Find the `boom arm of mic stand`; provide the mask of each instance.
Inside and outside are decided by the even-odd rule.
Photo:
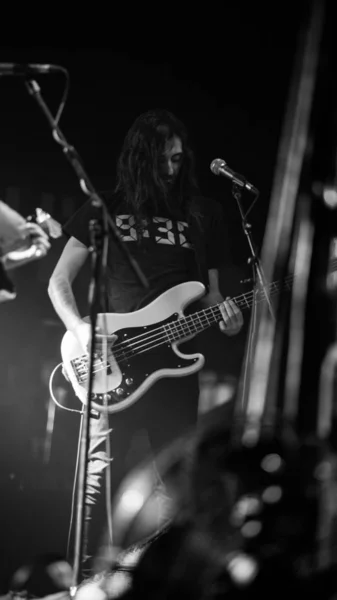
[[[148,281],[139,266],[137,262],[132,256],[128,249],[127,245],[122,240],[116,226],[108,211],[105,203],[95,190],[82,164],[79,156],[75,148],[69,144],[52,115],[47,105],[41,96],[39,86],[35,80],[26,80],[25,83],[28,90],[29,94],[33,96],[45,115],[52,129],[53,139],[62,146],[64,154],[71,164],[79,180],[80,187],[85,194],[92,198],[93,203],[96,207],[100,207],[104,212],[111,232],[116,242],[127,258],[136,275],[143,286],[148,289],[149,285]]]

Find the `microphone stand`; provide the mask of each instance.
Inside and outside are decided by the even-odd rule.
[[[79,463],[77,512],[73,574],[72,585],[70,591],[72,598],[76,594],[79,582],[80,566],[83,560],[85,511],[84,507],[87,484],[87,475],[90,429],[91,400],[93,381],[93,364],[95,349],[95,339],[99,293],[103,289],[100,280],[103,272],[109,233],[126,257],[136,276],[144,287],[148,288],[149,284],[135,259],[131,255],[126,245],[121,239],[117,228],[109,212],[105,203],[95,190],[83,166],[80,158],[75,148],[69,144],[52,115],[41,95],[39,86],[36,81],[31,79],[25,81],[28,92],[34,98],[49,122],[54,140],[61,146],[66,157],[72,166],[79,180],[81,190],[91,198],[92,205],[101,211],[103,227],[95,220],[89,224],[92,260],[92,280],[90,285],[89,298],[91,325],[91,344],[89,362],[89,376],[87,396],[87,402],[84,407],[81,431],[80,458]]]
[[[248,259],[248,263],[252,264],[254,288],[253,295],[253,309],[249,327],[248,340],[240,379],[239,388],[237,394],[240,399],[240,411],[246,406],[250,382],[250,372],[252,359],[255,347],[254,340],[256,333],[257,307],[256,304],[255,287],[257,282],[259,283],[266,299],[271,317],[275,320],[274,312],[271,303],[268,288],[260,261],[255,251],[255,245],[252,238],[251,224],[247,222],[247,216],[258,197],[258,193],[256,194],[255,199],[246,213],[244,211],[241,202],[242,192],[242,188],[237,182],[232,182],[232,194],[237,202],[242,221],[242,226],[248,242],[251,253],[251,257]]]
[[[233,181],[232,188],[232,194],[237,202],[241,217],[243,230],[246,236],[251,253],[251,256],[247,262],[252,265],[252,267],[255,271],[259,283],[265,299],[266,299],[270,313],[273,319],[275,319],[274,311],[270,299],[270,295],[263,270],[261,263],[256,253],[251,231],[252,229],[251,224],[247,222],[247,216],[250,209],[245,214],[241,203],[242,191],[242,187]],[[253,279],[256,280],[255,273]]]

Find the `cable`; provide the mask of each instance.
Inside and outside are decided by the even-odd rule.
[[[69,561],[70,543],[71,534],[73,523],[75,502],[76,486],[78,470],[79,462],[79,448],[80,444],[81,436],[79,436],[78,449],[75,470],[74,482],[72,495],[71,512],[69,528],[67,546],[67,558]],[[80,430],[81,432],[83,417],[83,411],[76,410],[74,409],[70,409],[60,404],[55,397],[53,392],[52,385],[53,379],[57,369],[63,365],[63,363],[59,363],[53,370],[49,379],[49,389],[50,395],[55,404],[61,408],[70,412],[74,412],[80,414],[81,418]]]
[[[49,379],[49,389],[50,395],[55,404],[64,410],[66,410],[70,412],[74,412],[82,415],[83,411],[68,408],[60,404],[55,397],[53,392],[52,385],[53,378],[57,369],[60,367],[62,367],[63,363],[59,363],[53,370]]]
[[[73,489],[72,495],[71,510],[69,528],[68,534],[67,549],[67,558],[70,563],[70,555],[69,557],[70,550],[70,546],[71,534],[73,523],[74,517],[75,501],[76,489],[78,473],[79,463],[80,451],[81,437],[81,433],[83,422],[83,411],[81,414],[80,428],[78,440],[78,444],[77,457],[75,467],[75,471]],[[79,412],[78,410],[74,412]]]

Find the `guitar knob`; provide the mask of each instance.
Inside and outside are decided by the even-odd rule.
[[[125,382],[127,386],[131,386],[133,383],[133,379],[131,378],[127,378],[125,381]]]
[[[119,396],[123,396],[124,395],[124,391],[123,388],[117,388],[116,390],[116,394]]]

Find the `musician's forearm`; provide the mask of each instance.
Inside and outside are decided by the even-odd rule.
[[[201,299],[201,302],[204,307],[212,306],[219,303],[223,302],[224,298],[220,290],[219,283],[219,273],[217,269],[208,269],[209,281],[209,289],[208,294]]]
[[[83,322],[77,307],[72,290],[71,284],[68,279],[60,276],[55,276],[50,279],[48,290],[48,294],[55,310],[67,329],[74,332],[77,326]]]
[[[224,298],[221,293],[209,293],[202,298],[201,297],[200,303],[203,308],[205,308],[219,304],[223,302]]]

